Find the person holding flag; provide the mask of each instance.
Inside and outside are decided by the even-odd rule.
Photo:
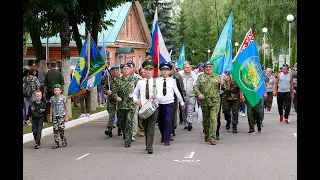
[[[261,98],[267,98],[266,88],[264,78],[255,40],[251,28],[250,28],[243,41],[234,59],[233,64],[232,74],[236,82],[241,89],[240,96],[241,101],[245,102],[247,106],[247,112],[248,118],[249,130],[248,134],[255,134],[254,124],[257,123],[258,132],[262,131],[261,130],[262,114],[262,102]]]
[[[107,110],[109,114],[109,118],[105,132],[105,134],[109,136],[109,137],[113,137],[112,130],[114,126],[115,119],[117,118],[117,103],[115,99],[113,99],[111,94],[112,94],[111,88],[116,82],[116,81],[119,77],[119,66],[114,66],[110,68],[110,74],[105,75],[107,76],[105,83],[104,89],[104,94],[107,94],[108,96]],[[118,136],[121,136],[121,129],[119,125],[119,123],[121,122],[117,121],[118,131]]]

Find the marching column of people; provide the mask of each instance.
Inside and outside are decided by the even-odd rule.
[[[265,113],[270,114],[273,96],[277,97],[278,110],[280,122],[289,123],[289,117],[292,104],[297,113],[297,69],[295,65],[291,71],[288,64],[284,64],[278,74],[273,77],[271,68],[267,68],[263,75],[266,91],[257,104],[252,106],[240,89],[230,72],[224,72],[221,76],[213,72],[214,66],[212,62],[199,63],[194,71],[188,61],[184,61],[182,70],[178,72],[174,61],[159,64],[159,68],[161,74],[158,78],[154,78],[154,70],[158,65],[152,60],[145,60],[139,72],[140,76],[135,73],[135,64],[131,62],[117,66],[111,67],[103,81],[103,95],[107,95],[107,108],[109,116],[105,132],[109,137],[113,137],[112,131],[116,124],[118,128],[118,136],[123,136],[125,147],[131,147],[131,142],[135,140],[135,136],[139,130],[139,137],[145,137],[145,149],[149,154],[153,154],[154,146],[155,125],[157,121],[161,137],[161,143],[168,147],[176,133],[178,117],[183,123],[184,129],[191,131],[197,102],[202,110],[202,123],[205,142],[210,142],[211,145],[216,145],[219,139],[220,119],[220,111],[222,110],[226,123],[226,130],[230,129],[232,124],[232,132],[237,133],[239,114],[244,117],[245,107],[247,107],[247,113],[249,129],[248,134],[255,134],[255,126],[260,133]],[[64,79],[55,62],[50,62],[51,69],[47,72],[40,66],[38,60],[34,68],[33,60],[29,62],[29,70],[24,72],[24,107],[26,111],[24,119],[28,125],[32,125],[36,149],[40,148],[41,131],[49,113],[49,121],[53,121],[54,141],[53,149],[60,148],[59,142],[61,138],[63,148],[68,145],[64,134],[65,122],[69,120],[68,113],[67,98],[62,95]],[[151,101],[155,103],[157,107],[148,117],[143,119],[138,115],[140,109]],[[86,92],[90,92],[95,78],[88,79]],[[84,106],[81,113],[85,111]]]

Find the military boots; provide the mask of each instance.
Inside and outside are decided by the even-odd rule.
[[[233,124],[233,128],[232,126],[233,130],[232,133],[237,133],[237,125],[235,124]]]

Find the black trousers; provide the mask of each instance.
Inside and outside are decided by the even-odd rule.
[[[231,117],[230,113],[232,112],[232,124],[237,125],[238,123],[238,118],[240,106],[240,100],[238,99],[236,100],[223,100],[223,107],[222,107],[225,118],[226,121],[230,123],[231,121]]]
[[[36,144],[39,145],[41,144],[40,139],[41,141],[41,135],[43,127],[44,119],[45,118],[32,118],[32,130],[34,138]]]
[[[285,110],[284,115],[284,119],[288,119],[290,113],[291,105],[291,92],[278,92],[277,95],[277,100],[279,115],[282,116],[283,116],[283,106]]]
[[[223,97],[222,99],[223,94],[220,94],[220,104],[219,111],[217,119],[217,123],[216,136],[219,137],[219,131],[221,124],[221,119],[220,121],[221,117],[221,110],[223,99]]]

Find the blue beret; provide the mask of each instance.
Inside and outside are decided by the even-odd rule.
[[[163,63],[161,63],[159,67],[160,71],[161,70],[165,68],[171,70],[172,68],[172,67],[171,63],[167,62]]]
[[[123,68],[126,67],[127,67],[131,68],[132,66],[132,64],[125,64],[124,63]]]
[[[56,64],[56,62],[54,61],[50,61],[50,64]]]
[[[120,69],[119,66],[114,66],[110,68],[110,72],[112,70],[119,70]]]
[[[208,61],[204,63],[203,66],[204,67],[209,66],[213,66],[213,63],[209,61]]]
[[[56,88],[61,88],[61,85],[59,84],[55,84],[53,87],[53,89]]]

